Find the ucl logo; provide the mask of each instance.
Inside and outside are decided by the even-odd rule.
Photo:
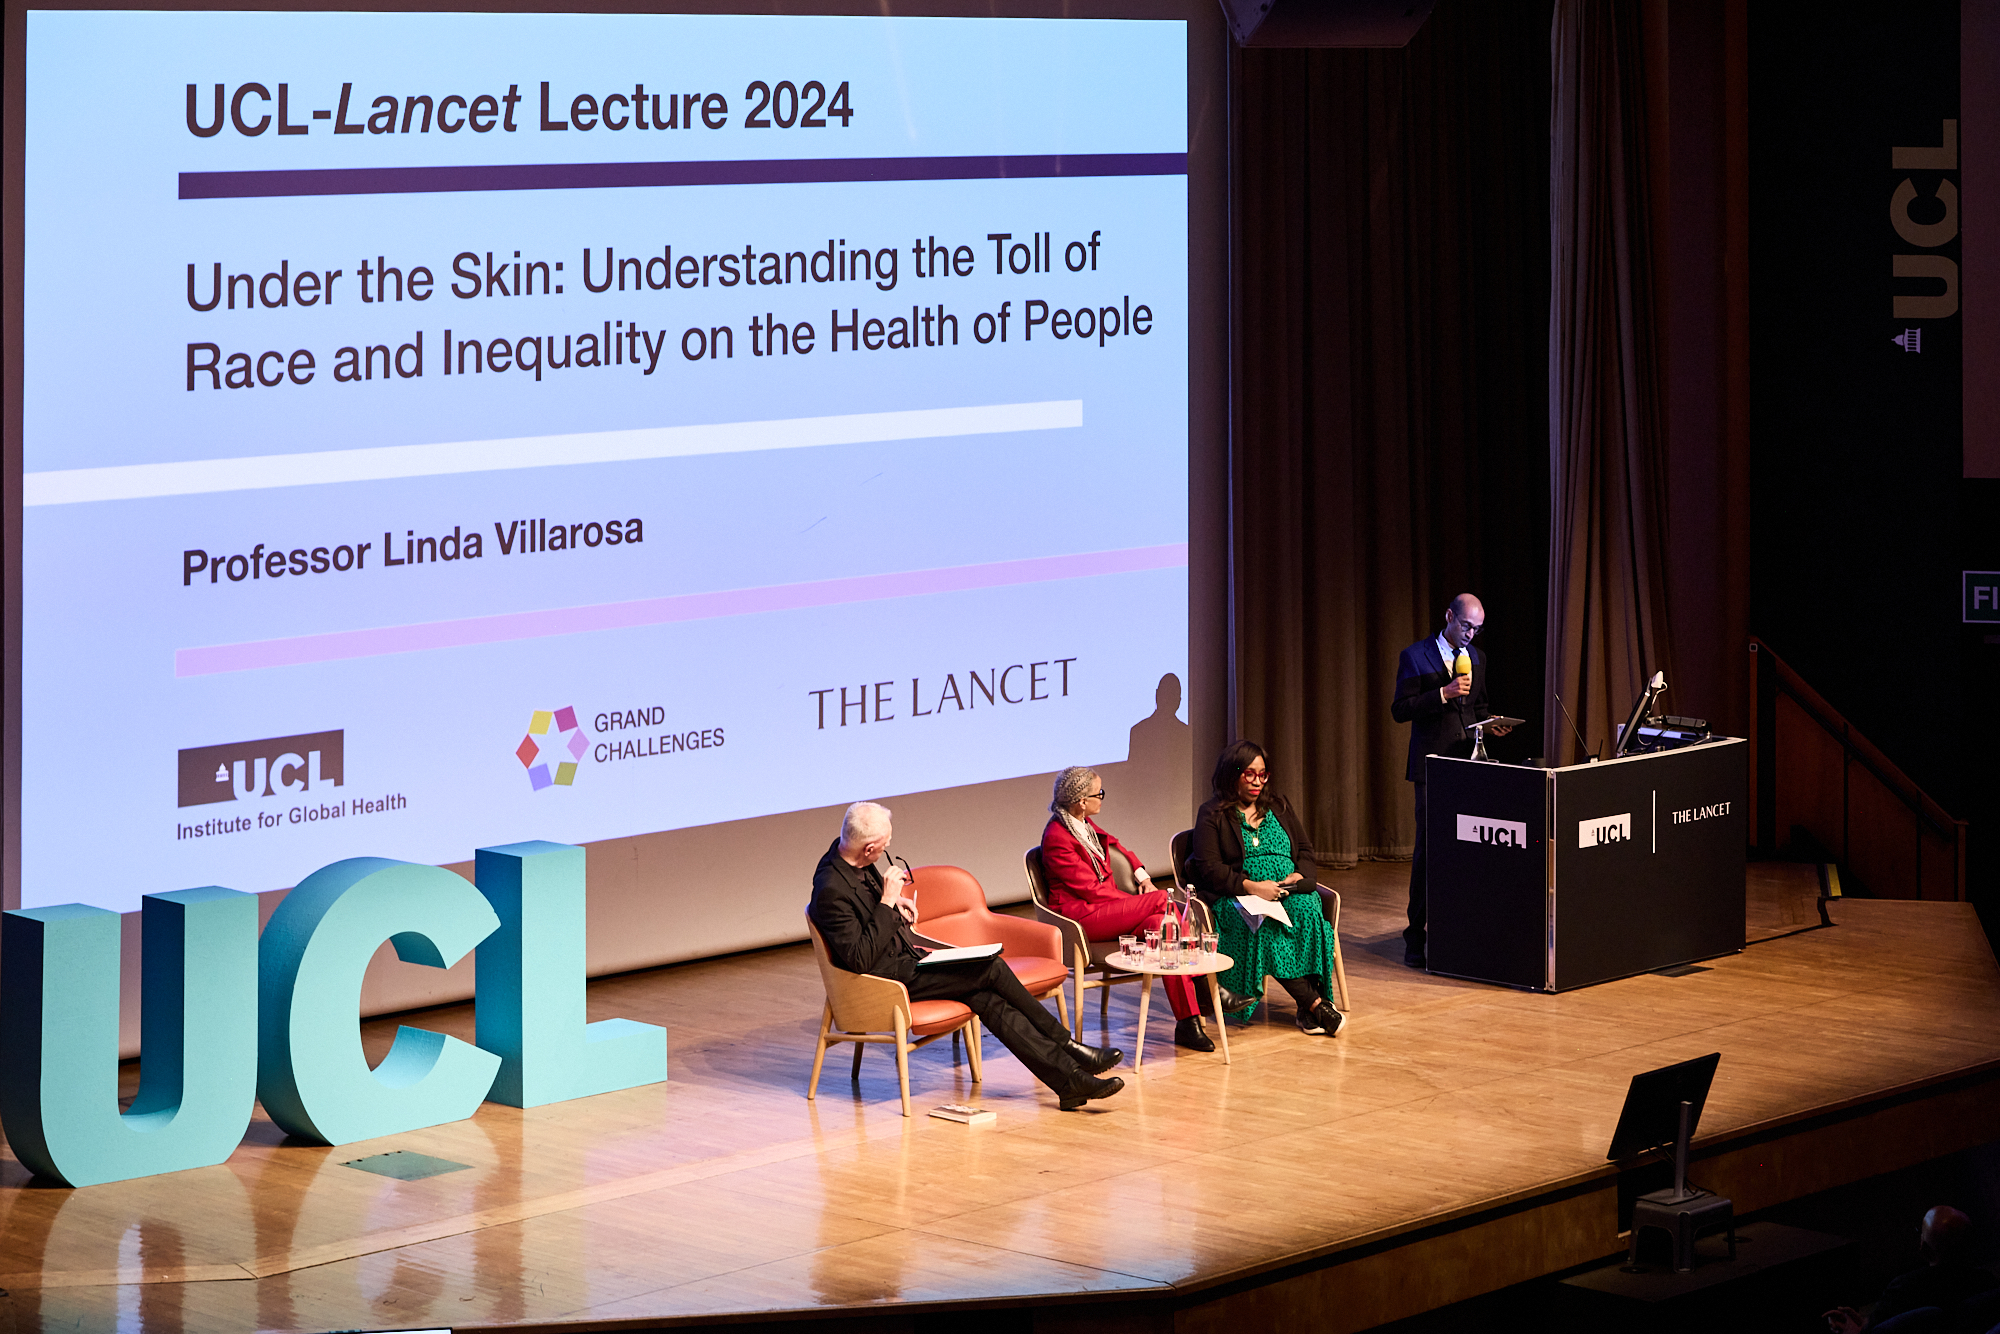
[[[280,794],[295,796],[328,786],[339,787],[344,784],[344,730],[329,731],[179,750],[178,755],[178,806],[182,808],[227,801],[258,799]]]
[[[1579,822],[1579,849],[1587,849],[1632,841],[1631,816],[1629,812],[1624,814]]]
[[[1525,850],[1527,846],[1527,832],[1525,823],[1463,814],[1458,814],[1456,818],[1457,840]]]

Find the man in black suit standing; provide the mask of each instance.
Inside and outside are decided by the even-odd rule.
[[[1074,1110],[1091,1100],[1109,1097],[1123,1088],[1122,1079],[1095,1077],[1124,1059],[1119,1049],[1090,1047],[1076,1041],[1054,1016],[1028,993],[1000,956],[917,968],[924,952],[910,928],[916,917],[915,901],[901,896],[907,873],[900,867],[878,872],[874,863],[885,854],[893,835],[889,810],[865,801],[847,809],[840,835],[816,866],[809,915],[836,966],[844,971],[876,975],[904,983],[912,1000],[940,999],[961,1001],[1041,1081],[1058,1093],[1062,1110]]]
[[[1461,593],[1450,602],[1440,634],[1403,649],[1399,661],[1391,716],[1399,723],[1413,723],[1405,777],[1414,785],[1416,828],[1405,943],[1405,964],[1413,968],[1426,966],[1426,793],[1424,757],[1433,754],[1469,757],[1472,751],[1471,725],[1488,716],[1486,694],[1486,657],[1473,643],[1483,627],[1484,610],[1477,596]],[[1463,675],[1454,671],[1455,660],[1462,651],[1468,656],[1471,670]],[[1509,728],[1489,728],[1494,736],[1504,735]]]

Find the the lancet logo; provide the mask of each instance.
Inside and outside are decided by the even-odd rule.
[[[1579,822],[1579,849],[1585,849],[1630,841],[1632,837],[1631,826],[1631,816],[1629,812],[1624,814]]]
[[[1464,814],[1458,814],[1456,818],[1457,840],[1522,849],[1527,847],[1525,823]]]
[[[336,730],[181,750],[178,754],[178,806],[182,808],[241,799],[257,799],[276,795],[295,796],[327,787],[342,787],[344,780],[344,731]]]

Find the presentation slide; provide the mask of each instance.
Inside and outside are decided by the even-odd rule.
[[[144,894],[208,884],[276,890],[343,856],[463,862],[480,846],[532,838],[582,843],[1119,760],[1167,672],[1187,679],[1187,40],[1182,22],[575,15],[32,11],[26,53],[21,812],[23,906],[76,902],[132,911]]]

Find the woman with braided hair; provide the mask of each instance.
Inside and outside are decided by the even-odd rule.
[[[1107,795],[1095,770],[1081,766],[1064,769],[1056,778],[1049,819],[1042,840],[1043,861],[1053,909],[1079,924],[1091,940],[1105,940],[1159,926],[1170,907],[1169,891],[1154,888],[1143,863],[1112,835],[1094,823]],[[1166,989],[1176,1022],[1175,1045],[1199,1052],[1213,1052],[1214,1044],[1206,1033],[1193,982],[1189,977],[1165,976]],[[1121,857],[1129,864],[1137,892],[1127,892],[1118,884],[1113,857]]]

